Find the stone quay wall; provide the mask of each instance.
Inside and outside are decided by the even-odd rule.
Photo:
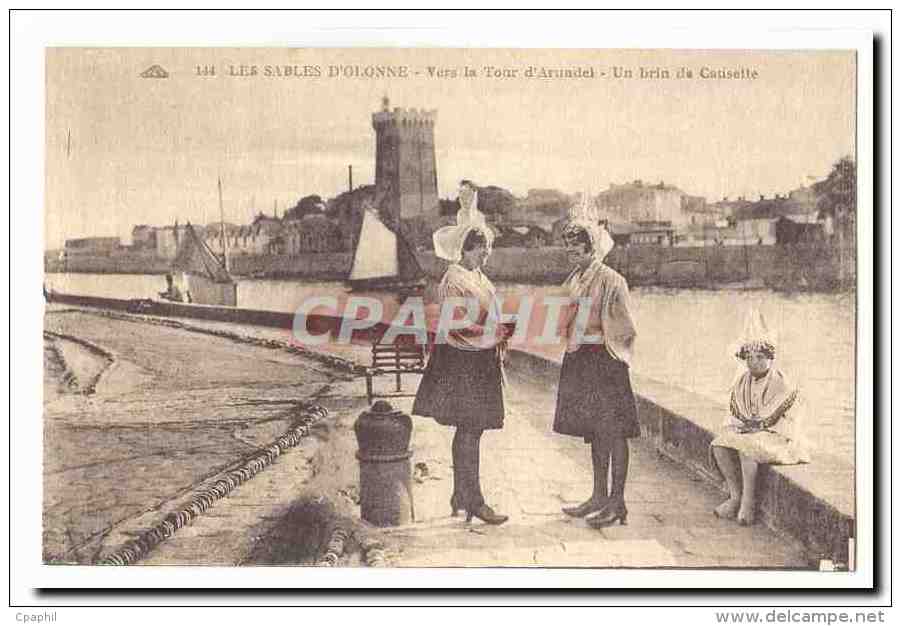
[[[758,287],[828,290],[854,284],[854,250],[840,251],[826,243],[784,246],[747,246],[673,247],[642,245],[615,248],[607,258],[607,263],[623,275],[632,286],[691,287],[713,288],[738,284],[751,284]],[[330,252],[289,255],[243,255],[230,259],[231,272],[238,277],[271,278],[297,278],[311,280],[342,280],[349,274],[352,264],[352,254],[347,252]],[[493,280],[524,283],[560,283],[568,276],[570,268],[564,248],[559,247],[538,248],[495,248],[484,271]],[[56,260],[45,260],[45,269],[50,272],[59,271],[97,273],[138,273],[163,274],[169,271],[169,260],[141,255],[119,255],[114,257],[85,256],[69,259],[65,264]],[[419,251],[417,257],[425,272],[434,279],[440,278],[447,264],[429,251]]]

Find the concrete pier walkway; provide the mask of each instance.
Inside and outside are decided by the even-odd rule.
[[[808,567],[802,545],[776,535],[761,525],[745,527],[712,516],[712,509],[724,498],[719,492],[687,474],[683,468],[660,456],[641,439],[631,440],[631,469],[626,494],[629,522],[595,531],[582,520],[569,518],[559,509],[582,502],[591,492],[592,479],[589,449],[580,439],[552,434],[550,429],[554,406],[553,395],[514,375],[509,377],[509,413],[503,430],[487,431],[483,437],[481,470],[483,490],[488,503],[511,519],[497,528],[475,520],[468,524],[461,518],[451,518],[448,504],[452,489],[451,442],[453,431],[425,418],[414,418],[413,463],[426,463],[429,478],[413,484],[417,523],[387,531],[397,549],[393,563],[399,566],[460,566],[647,567],[701,567],[762,568]],[[395,404],[408,411],[412,402],[403,399]]]

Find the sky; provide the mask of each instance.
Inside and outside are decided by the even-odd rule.
[[[347,189],[347,166],[353,165],[355,186],[374,182],[375,140],[370,118],[386,95],[394,106],[437,110],[435,133],[440,197],[454,197],[459,179],[501,186],[521,196],[533,187],[597,193],[612,184],[640,179],[655,183],[662,181],[713,201],[726,196],[772,196],[825,177],[834,161],[855,151],[855,53],[846,51],[765,51],[394,49],[183,48],[47,49],[45,246],[56,249],[69,237],[120,236],[127,244],[134,224],[206,223],[219,220],[217,177],[222,179],[225,220],[245,224],[259,211],[282,213],[308,193],[331,197]],[[524,75],[529,68],[594,70],[594,78],[537,78]],[[700,77],[701,69],[757,72],[757,78],[716,79]],[[318,76],[265,76],[276,67],[317,68]],[[139,74],[154,64],[166,69],[169,78],[142,78]],[[668,70],[670,78],[641,78],[640,68]],[[366,76],[368,70],[389,67],[406,76]],[[614,67],[633,71],[631,78],[614,78]],[[198,76],[197,67],[215,67],[215,76]],[[486,66],[517,71],[487,76]],[[677,78],[679,67],[692,70],[693,78]],[[429,68],[448,70],[440,77],[429,75]]]

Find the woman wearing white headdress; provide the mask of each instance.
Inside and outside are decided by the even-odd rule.
[[[776,341],[773,333],[769,332],[761,314],[752,310],[749,314],[744,333],[738,342],[735,357],[744,362],[745,369],[737,378],[730,392],[730,413],[725,422],[723,431],[711,444],[712,457],[725,479],[731,497],[713,511],[719,518],[736,518],[741,525],[750,525],[754,520],[756,478],[759,464],[796,464],[809,460],[800,432],[802,408],[799,391],[773,363],[776,355]]]
[[[563,235],[569,258],[575,268],[564,284],[572,304],[564,320],[567,345],[561,371],[553,430],[557,433],[580,437],[590,444],[594,476],[593,494],[579,506],[562,509],[569,515],[576,517],[599,513],[587,521],[591,526],[599,528],[619,521],[624,524],[627,516],[624,494],[629,464],[628,439],[640,435],[636,404],[630,381],[629,367],[636,330],[631,314],[628,285],[622,276],[603,262],[615,244],[606,229],[600,226],[596,210],[586,193],[581,204],[573,209]],[[587,316],[578,315],[579,306],[584,306]],[[609,495],[608,472],[612,468]]]
[[[451,298],[475,303],[470,319],[475,320],[465,328],[442,333],[440,328],[415,400],[412,414],[434,418],[439,424],[456,427],[452,448],[454,479],[454,489],[450,504],[452,516],[462,509],[467,512],[467,522],[474,516],[489,524],[502,524],[508,517],[497,514],[485,502],[480,483],[479,470],[481,436],[485,429],[502,429],[505,415],[503,362],[501,356],[507,333],[495,322],[499,319],[494,285],[480,270],[490,254],[493,235],[477,205],[475,185],[465,179],[460,186],[459,195],[461,204],[456,225],[441,228],[433,234],[436,255],[451,262],[436,292],[441,305],[452,306]]]

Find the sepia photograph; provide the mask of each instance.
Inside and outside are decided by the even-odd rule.
[[[855,331],[856,235],[855,55],[853,51],[178,49],[49,48],[46,52],[46,161],[43,474],[43,561],[56,564],[390,567],[506,567],[854,569]]]

